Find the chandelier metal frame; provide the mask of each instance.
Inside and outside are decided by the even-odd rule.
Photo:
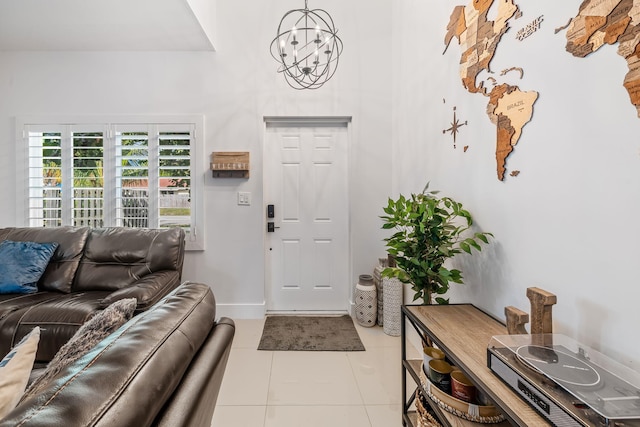
[[[322,9],[308,9],[308,0],[305,0],[305,9],[292,9],[284,15],[279,24],[276,37],[272,40],[270,48],[272,57],[280,64],[278,72],[283,74],[288,84],[293,88],[298,90],[311,89],[318,89],[334,75],[343,49],[343,43],[337,33],[334,22],[329,13]]]

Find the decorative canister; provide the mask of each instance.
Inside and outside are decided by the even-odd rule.
[[[388,278],[384,277],[383,282],[384,311],[383,314],[383,330],[387,335],[396,336],[400,336],[401,332],[401,307],[403,300],[403,284],[398,278]]]
[[[373,276],[364,274],[359,276],[359,280],[355,289],[355,301],[356,321],[361,325],[367,327],[371,327],[376,324],[377,314],[377,292],[373,280]]]
[[[386,268],[387,264],[387,258],[379,258],[378,265],[374,268],[374,272],[373,277],[377,292],[377,324],[381,327],[383,324],[383,306],[384,308],[383,299],[382,274],[382,271]]]

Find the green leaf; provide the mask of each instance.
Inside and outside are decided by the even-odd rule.
[[[452,270],[451,271],[451,278],[450,280],[455,283],[462,284],[463,284],[463,280],[462,273],[460,270],[454,269]]]
[[[477,238],[486,244],[488,244],[488,240],[486,236],[482,233],[476,233],[475,236]]]
[[[480,245],[473,239],[471,238],[466,238],[464,242],[470,246],[480,251],[481,249]]]
[[[469,254],[471,254],[471,250],[469,246],[470,245],[465,242],[461,242],[460,244],[460,248],[465,252]]]

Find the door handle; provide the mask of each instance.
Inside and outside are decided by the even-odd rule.
[[[267,221],[267,232],[275,232],[275,229],[281,228],[275,226],[274,222],[269,221],[268,223]]]

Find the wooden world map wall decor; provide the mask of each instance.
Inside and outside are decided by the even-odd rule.
[[[518,86],[506,83],[500,83],[494,76],[487,78],[491,83],[491,88],[487,89],[482,81],[478,81],[478,75],[484,71],[491,74],[490,64],[496,53],[496,49],[504,35],[510,27],[509,21],[518,18],[522,15],[514,0],[472,0],[468,5],[455,7],[451,14],[445,37],[445,54],[454,37],[458,40],[461,52],[460,61],[460,75],[464,88],[470,93],[488,97],[487,112],[489,119],[496,127],[496,166],[498,179],[502,181],[505,177],[507,157],[511,154],[521,137],[523,128],[532,118],[535,104],[539,96],[537,91],[523,91]],[[529,36],[539,28],[543,18],[538,18],[534,23],[533,28],[529,28],[525,31]],[[497,17],[493,20],[489,20],[487,14],[495,2],[497,6]],[[511,71],[519,71],[521,79],[525,72],[517,66],[503,71],[501,77]],[[453,130],[458,128],[453,123],[450,129],[455,138]],[[518,176],[512,173],[512,177]]]
[[[640,117],[640,56],[639,48],[640,40],[638,36],[640,29],[640,2],[631,0],[584,0],[580,6],[578,14],[568,23],[566,36],[567,40],[566,50],[575,56],[583,58],[599,49],[606,44],[611,45],[618,44],[618,54],[627,61],[629,71],[625,76],[623,84],[629,95],[631,103],[636,107],[638,117]]]
[[[519,72],[521,81],[525,71],[518,66],[505,69],[498,75],[493,73],[490,66],[504,35],[511,27],[511,22],[524,16],[515,0],[471,0],[468,4],[455,6],[450,16],[444,39],[446,53],[453,39],[457,39],[460,49],[460,76],[463,86],[468,93],[481,95],[487,98],[487,116],[496,129],[495,150],[497,178],[502,181],[507,174],[506,162],[521,138],[524,126],[532,120],[534,108],[540,94],[534,90],[521,90],[518,85],[499,81],[500,78],[513,71]],[[576,15],[564,25],[554,29],[554,34],[566,30],[566,50],[574,56],[583,58],[597,51],[604,45],[618,45],[618,54],[627,60],[628,68],[623,84],[640,118],[640,0],[583,0]],[[514,38],[524,43],[542,28],[545,15],[540,15],[519,29]],[[458,121],[454,106],[454,118],[449,128],[442,131],[452,135],[455,149],[457,132],[465,123]],[[508,176],[518,177],[520,170],[511,170]],[[490,75],[483,80],[478,76],[485,72]],[[488,14],[490,9],[495,16],[490,20]],[[464,146],[465,153],[469,146]]]

